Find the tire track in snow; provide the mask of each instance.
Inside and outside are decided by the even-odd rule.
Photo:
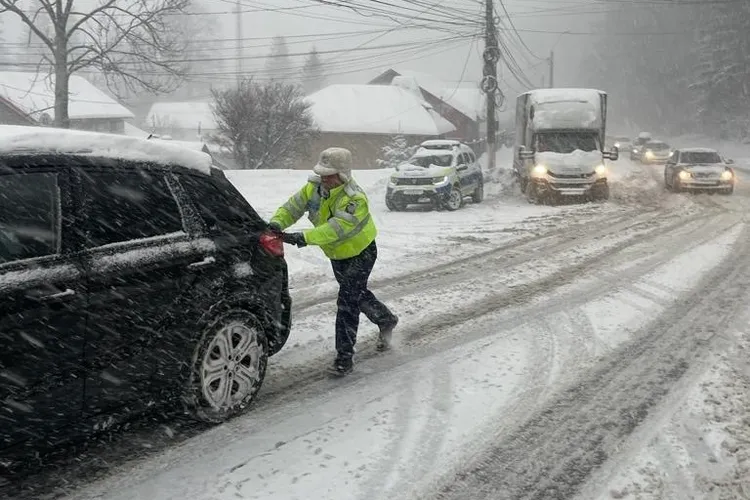
[[[733,320],[734,314],[743,310],[750,283],[750,231],[745,227],[736,242],[738,248],[688,295],[643,329],[634,341],[618,349],[596,368],[534,414],[508,437],[498,433],[486,452],[470,466],[447,478],[444,485],[424,498],[451,499],[565,499],[574,495],[592,471],[606,461],[626,438],[648,415],[689,368],[691,360],[709,347],[715,336]]]
[[[542,245],[550,239],[552,245],[569,244],[573,240],[582,236],[593,236],[597,231],[605,235],[612,232],[621,226],[626,227],[633,225],[633,221],[638,215],[649,214],[652,219],[656,217],[655,210],[634,210],[605,221],[589,222],[565,227],[527,238],[522,238],[470,256],[450,261],[439,265],[413,271],[379,280],[371,280],[370,284],[373,291],[378,291],[390,287],[402,287],[408,283],[412,285],[411,289],[418,289],[426,279],[437,276],[444,277],[448,273],[456,274],[457,270],[472,269],[472,266],[486,263],[487,259],[532,245]],[[336,300],[336,293],[326,293],[309,296],[303,295],[295,299],[293,307],[293,314],[299,315],[316,306]],[[554,241],[557,238],[563,238],[561,242]],[[314,290],[316,286],[306,288]]]
[[[613,263],[608,259],[618,256],[627,263],[634,258],[626,252],[619,254],[620,247],[626,247],[631,251],[637,251],[636,242],[624,242],[615,249],[608,249],[601,254],[595,254],[571,269],[558,271],[547,277],[489,295],[464,307],[455,307],[449,313],[437,314],[423,320],[419,325],[401,327],[399,334],[405,340],[398,349],[386,354],[375,352],[375,338],[362,338],[358,343],[357,363],[376,362],[382,371],[389,368],[394,359],[397,366],[417,357],[423,357],[488,336],[487,331],[478,330],[454,332],[455,327],[467,321],[503,311],[509,316],[501,321],[501,329],[517,328],[539,313],[543,306],[545,313],[564,312],[577,305],[581,305],[607,294],[613,283],[627,281],[649,274],[672,258],[678,250],[687,251],[711,240],[734,224],[732,220],[722,222],[707,216],[694,220],[687,220],[672,224],[669,230],[657,226],[650,234],[639,237],[638,242],[651,241],[649,237],[669,241],[670,246],[656,245],[661,251],[648,250],[647,258],[638,264],[637,269],[628,269],[618,273],[608,272],[604,279],[598,279],[590,285],[586,291],[576,291],[568,295],[551,299],[548,305],[528,305],[533,299],[584,277],[600,274]],[[265,382],[263,396],[256,403],[257,408],[268,404],[279,405],[304,393],[310,385],[319,384],[331,388],[321,367],[327,363],[329,353],[308,359]],[[678,239],[669,232],[686,231]],[[536,258],[545,259],[545,254],[538,254]],[[701,227],[692,227],[693,223],[700,223]]]
[[[411,446],[412,454],[402,456],[402,462],[401,466],[408,469],[408,474],[403,474],[403,469],[398,476],[398,481],[382,494],[381,498],[389,500],[397,497],[412,484],[432,471],[434,466],[439,460],[445,442],[448,417],[451,413],[453,404],[453,388],[450,367],[435,365],[431,371],[431,387],[429,408],[423,419],[423,427],[415,439],[416,446]]]
[[[384,451],[378,467],[370,473],[370,479],[364,482],[362,498],[367,499],[373,499],[379,497],[393,472],[398,468],[399,459],[404,453],[410,431],[409,426],[413,419],[414,402],[416,395],[414,388],[416,377],[405,377],[398,389],[399,395],[391,424],[393,431],[388,445]]]
[[[678,231],[688,224],[696,221],[678,221],[667,226],[653,228],[650,232],[626,239],[615,245],[593,254],[576,264],[563,268],[535,281],[530,282],[486,296],[463,307],[456,307],[449,313],[434,315],[422,322],[418,327],[404,328],[401,334],[408,342],[431,335],[435,332],[459,325],[468,319],[489,314],[497,310],[524,305],[537,296],[549,290],[573,283],[588,273],[606,271],[611,264],[607,259],[615,257],[622,251],[656,236],[664,236],[663,233]],[[575,301],[582,304],[611,289],[612,284],[622,281],[613,277],[611,281],[604,281],[590,293],[585,294],[580,297],[584,302]],[[650,267],[643,266],[639,268],[638,272],[648,269],[654,269],[665,261],[665,252],[668,256],[673,253],[671,249],[656,255]],[[694,231],[692,230],[682,238],[689,238],[689,242],[705,241],[694,236]],[[712,224],[702,216],[703,227]],[[675,240],[671,239],[669,244],[674,244]]]

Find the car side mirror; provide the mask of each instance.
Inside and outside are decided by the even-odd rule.
[[[617,148],[613,148],[613,150],[608,152],[603,152],[603,158],[608,159],[613,161],[617,161],[619,158],[619,151]]]
[[[525,160],[534,159],[535,153],[535,151],[531,150],[527,150],[524,146],[520,146],[518,152],[518,158],[521,160]]]
[[[733,164],[735,163],[733,159],[727,159],[726,158],[725,163],[729,164]]]

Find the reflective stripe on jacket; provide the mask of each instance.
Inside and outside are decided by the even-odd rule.
[[[376,227],[370,214],[367,196],[352,178],[346,183],[331,190],[326,194],[319,177],[313,175],[305,186],[276,211],[271,221],[284,229],[294,224],[307,212],[308,216],[315,228],[302,231],[307,244],[319,246],[330,260],[341,260],[357,256],[374,241],[377,235]]]

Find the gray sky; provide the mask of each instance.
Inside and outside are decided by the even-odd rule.
[[[383,13],[364,12],[366,17],[345,8],[322,5],[314,0],[240,0],[242,15],[243,72],[253,74],[263,71],[273,35],[285,35],[290,53],[305,53],[315,45],[328,65],[329,83],[363,83],[392,66],[431,73],[440,78],[463,86],[476,85],[481,77],[481,50],[483,46],[484,0],[327,0],[383,9]],[[555,86],[575,86],[584,84],[580,78],[582,65],[597,37],[585,34],[603,30],[600,12],[606,9],[616,9],[619,3],[600,0],[505,0],[504,6],[523,43],[512,29],[500,0],[494,0],[502,21],[501,34],[524,75],[535,85],[548,84],[548,59],[551,48],[555,50]],[[205,40],[208,47],[200,53],[200,57],[235,58],[236,32],[235,0],[193,0],[206,14],[191,19],[212,22],[212,27],[196,34],[196,39]],[[220,73],[204,73],[198,77],[214,84],[233,84],[238,66],[235,61],[226,60]],[[512,97],[524,89],[511,74],[505,62],[499,66],[503,92]],[[5,17],[6,38],[15,38],[18,25],[14,18]],[[95,4],[100,0],[75,0],[81,9]],[[292,62],[295,69],[302,66],[304,57],[299,57]],[[383,16],[390,11],[400,24]],[[587,71],[596,71],[596,67],[588,64]],[[425,17],[442,22],[425,22]],[[413,28],[415,24],[423,25],[422,29]],[[401,7],[386,7],[384,3]]]
[[[413,25],[418,21],[409,21],[410,15],[443,19],[461,26],[445,24],[456,32],[450,33],[436,29],[399,29],[397,23],[378,15],[362,16],[344,8],[321,5],[311,0],[241,0],[243,13],[243,67],[245,71],[261,70],[266,62],[260,57],[268,53],[271,36],[280,35],[287,37],[290,53],[307,52],[314,43],[320,52],[354,49],[348,53],[323,54],[324,59],[329,63],[330,82],[364,83],[371,77],[392,66],[431,73],[447,81],[458,83],[463,78],[463,85],[475,85],[481,76],[481,50],[483,35],[480,30],[484,12],[481,0],[421,0],[420,6],[436,4],[444,10],[455,10],[455,17],[418,7],[405,0],[382,0],[388,3],[405,6],[413,11],[392,9],[393,15],[407,25]],[[541,85],[543,76],[547,84],[549,52],[554,46],[556,63],[555,86],[575,86],[580,65],[595,37],[582,34],[602,29],[599,12],[611,7],[598,0],[505,0],[505,7],[529,51],[511,30],[502,32],[514,57],[532,84]],[[236,32],[235,0],[202,0],[203,8],[211,12],[225,42],[217,42],[233,56]],[[507,92],[514,95],[523,88],[501,63],[500,70]],[[355,0],[356,5],[379,6],[374,0]],[[227,69],[222,79],[232,81],[236,68]],[[495,0],[497,11],[506,19],[499,0]],[[360,50],[384,45],[391,47],[374,50]],[[476,25],[472,26],[461,18],[476,20]],[[460,34],[462,39],[447,40]],[[293,66],[301,66],[302,57]],[[472,40],[472,33],[479,35]]]

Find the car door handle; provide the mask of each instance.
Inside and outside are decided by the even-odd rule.
[[[193,270],[200,269],[212,266],[216,263],[216,259],[211,256],[207,256],[203,260],[189,264],[187,269]]]

